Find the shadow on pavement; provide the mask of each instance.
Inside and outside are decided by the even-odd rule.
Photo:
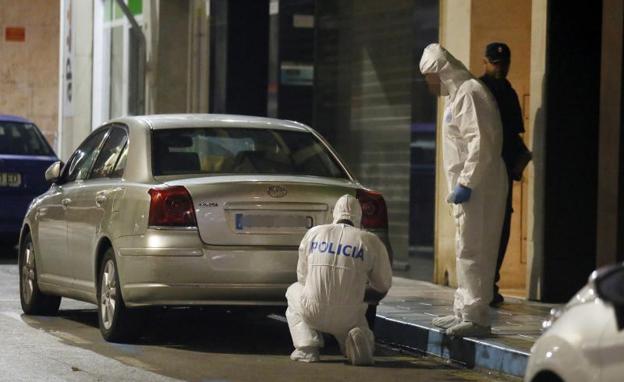
[[[268,317],[268,311],[249,309],[201,308],[164,308],[146,310],[142,337],[132,345],[156,346],[210,353],[252,354],[271,355],[290,354],[292,347],[289,331],[285,323]],[[79,310],[60,310],[57,317],[80,323],[97,329],[89,334],[99,336],[97,310],[81,309]],[[334,340],[327,341],[323,354],[339,354],[339,349]],[[51,320],[35,321],[29,320],[32,327],[41,324],[42,329],[59,330],[49,327]]]
[[[289,355],[293,349],[290,334],[284,318],[278,319],[270,318],[266,310],[247,308],[228,309],[221,307],[209,308],[173,308],[151,309],[146,312],[142,337],[131,346],[157,346],[167,348],[207,353],[273,355]],[[99,333],[97,313],[96,309],[71,309],[69,310],[60,310],[58,316],[53,318],[33,317],[27,321],[31,326],[50,331],[64,330],[80,337],[87,335],[95,338],[82,338],[91,341],[95,339],[103,341]],[[375,367],[390,368],[428,368],[427,365],[409,363],[402,360],[384,360],[384,356],[394,354],[395,350],[384,347],[378,349]],[[321,356],[340,356],[340,350],[333,337],[325,335],[325,346],[321,351]],[[66,324],[59,327],[59,319],[82,324],[95,329],[79,332],[71,329],[71,325]],[[346,361],[334,358],[321,361],[325,363],[342,363]],[[430,367],[439,369],[441,365],[437,364]]]
[[[287,360],[293,349],[289,331],[284,319],[269,318],[265,310],[239,309],[212,308],[174,308],[152,309],[148,311],[141,339],[134,344],[123,344],[109,343],[103,340],[98,329],[97,311],[93,309],[63,309],[57,317],[22,316],[23,320],[32,327],[46,331],[71,345],[85,348],[106,356],[126,362],[130,358],[139,360],[145,364],[160,368],[159,359],[167,359],[185,354],[184,358],[197,359],[199,353],[219,355],[266,356],[277,356],[284,357],[282,361],[295,368],[301,365]],[[376,364],[370,369],[458,370],[457,366],[433,361],[427,358],[408,356],[387,345],[378,345],[376,352]],[[325,346],[321,351],[321,360],[318,365],[336,365],[347,364],[346,360],[340,353],[338,346],[333,337],[325,336]],[[171,370],[160,370],[165,374],[170,374]],[[183,363],[188,361],[178,360]]]

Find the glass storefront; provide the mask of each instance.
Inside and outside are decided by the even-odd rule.
[[[410,269],[399,273],[405,276],[430,280],[432,276],[433,252],[433,230],[435,174],[435,128],[436,108],[435,99],[428,94],[418,68],[420,56],[425,46],[438,38],[438,1],[415,2],[408,0],[393,0],[382,2],[371,0],[321,0],[316,2],[315,89],[314,127],[327,137],[341,154],[364,185],[383,192],[388,206],[391,242],[394,251],[395,269]]]
[[[424,46],[438,39],[438,1],[389,0],[384,2],[372,0],[262,0],[250,8],[247,3],[214,2],[208,7],[211,26],[210,89],[211,111],[263,115],[262,110],[276,117],[297,120],[310,124],[328,139],[346,161],[363,185],[382,192],[388,205],[391,242],[394,251],[395,267],[401,275],[428,280],[432,279],[435,178],[435,135],[436,99],[428,94],[417,66]],[[94,126],[113,117],[134,113],[132,103],[134,48],[129,23],[114,0],[99,0],[94,26],[94,81],[100,81],[101,92],[94,85]],[[144,13],[142,1],[126,1],[138,22],[143,25]],[[167,29],[161,17],[159,28]]]

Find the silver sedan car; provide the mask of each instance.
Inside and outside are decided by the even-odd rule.
[[[285,290],[296,278],[297,249],[302,236],[310,227],[331,222],[333,204],[343,194],[353,194],[360,200],[363,210],[362,227],[377,233],[387,244],[387,211],[382,195],[363,187],[347,169],[337,155],[317,132],[301,123],[265,118],[225,115],[158,115],[121,118],[108,123],[92,132],[65,163],[57,162],[46,171],[46,179],[52,183],[50,189],[31,203],[21,230],[19,259],[21,303],[25,314],[56,314],[62,296],[97,304],[100,329],[104,338],[110,341],[129,341],[139,336],[142,307],[155,306],[237,305],[285,305]]]

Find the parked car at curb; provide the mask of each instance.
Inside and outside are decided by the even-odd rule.
[[[25,314],[55,314],[62,296],[97,304],[100,329],[104,339],[111,341],[129,341],[139,336],[144,307],[220,305],[285,306],[285,290],[296,278],[299,242],[309,227],[331,222],[333,204],[345,193],[357,196],[363,208],[362,225],[387,242],[387,212],[382,194],[364,188],[353,176],[326,141],[312,129],[299,123],[265,118],[225,115],[158,115],[121,118],[105,124],[87,137],[65,164],[56,161],[45,173],[52,185],[48,191],[34,200],[25,218],[21,234],[19,255],[21,304]]]
[[[561,309],[553,309],[549,317],[543,324],[545,331],[532,348],[524,380],[528,382],[587,382],[592,381],[599,382],[622,381],[624,377],[624,263],[592,272],[587,284]]]
[[[0,242],[7,244],[16,244],[19,236],[21,225],[29,204],[34,198],[47,190],[49,186],[44,177],[45,170],[58,159],[49,144],[34,123],[22,117],[10,115],[0,115],[0,199],[2,203],[0,210]]]

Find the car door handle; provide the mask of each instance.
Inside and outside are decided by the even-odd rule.
[[[95,201],[97,206],[101,206],[107,199],[107,195],[103,193],[98,193],[95,198]]]
[[[71,199],[67,198],[65,198],[61,200],[61,204],[65,207],[72,203]]]

